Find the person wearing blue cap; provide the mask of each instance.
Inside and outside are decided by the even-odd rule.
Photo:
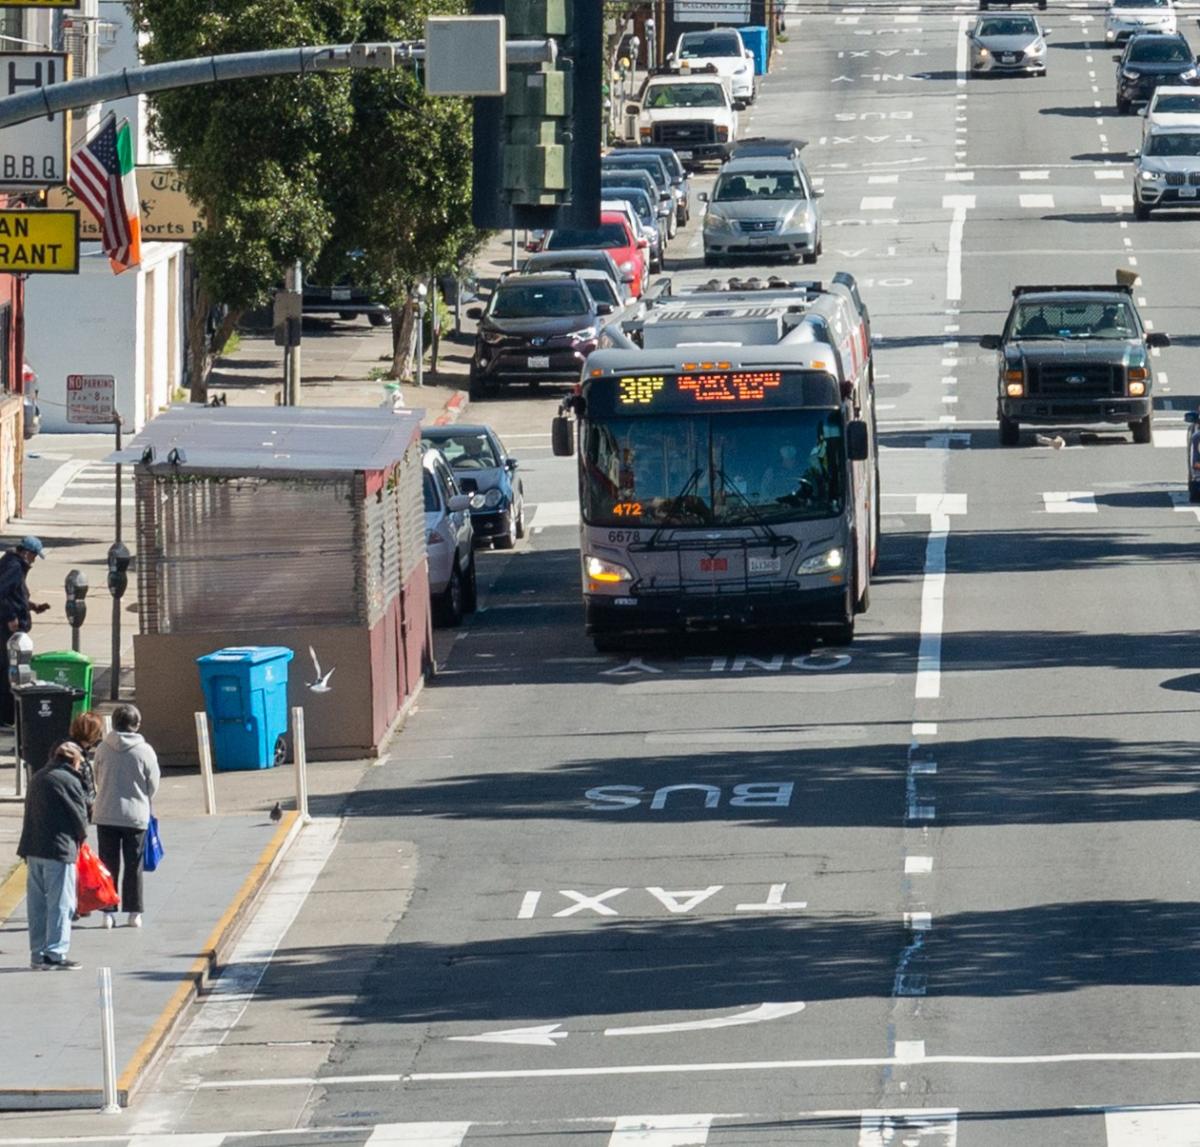
[[[15,719],[14,700],[10,686],[7,640],[14,633],[31,629],[31,614],[44,612],[50,609],[49,603],[34,603],[30,601],[26,578],[36,559],[45,555],[43,544],[36,536],[25,536],[13,549],[0,556],[0,728],[12,728]]]

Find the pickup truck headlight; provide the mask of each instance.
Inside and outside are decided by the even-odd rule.
[[[716,129],[717,138],[719,142],[727,142],[729,138],[729,128],[724,125],[718,125]]]
[[[632,575],[628,569],[618,563],[613,562],[594,556],[589,555],[585,562],[586,575],[593,581],[610,584],[632,581]]]
[[[1197,69],[1193,67],[1181,73],[1179,78],[1183,80],[1190,80],[1196,78],[1197,74]]]
[[[840,547],[835,547],[807,558],[797,567],[797,575],[817,574],[841,570],[845,561],[844,551]]]

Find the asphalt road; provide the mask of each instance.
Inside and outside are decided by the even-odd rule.
[[[213,1134],[299,1128],[270,1142],[332,1141],[442,1145],[765,1144],[810,1147],[1195,1144],[1200,1141],[1200,917],[1190,865],[1200,772],[1194,758],[1197,512],[1177,503],[1185,475],[1182,411],[1198,403],[1195,262],[1200,213],[1132,222],[1129,161],[1141,121],[1112,115],[1112,65],[1096,12],[1052,10],[1048,78],[972,79],[961,74],[966,11],[867,8],[791,19],[782,62],[763,85],[747,131],[809,138],[808,165],[825,190],[825,276],[846,268],[858,276],[876,323],[885,521],[881,573],[849,651],[729,639],[627,657],[597,655],[581,630],[572,463],[549,455],[550,394],[515,394],[475,405],[522,460],[530,535],[513,553],[480,553],[481,610],[461,632],[440,635],[443,667],[386,763],[371,771],[250,1005],[176,1055],[125,1131]],[[1160,355],[1155,444],[1135,447],[1126,433],[1066,434],[1067,448],[999,448],[994,420],[994,360],[976,340],[1000,328],[1013,283],[1108,281],[1125,265],[1140,271],[1143,315],[1177,341]],[[697,221],[675,241],[667,269],[703,279]]]

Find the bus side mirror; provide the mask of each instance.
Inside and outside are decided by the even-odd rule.
[[[556,416],[552,422],[552,450],[554,455],[558,457],[570,457],[574,455],[574,432],[571,419],[564,416]]]
[[[847,449],[850,460],[856,462],[866,461],[869,457],[869,436],[866,422],[859,418],[850,422],[847,427]]]

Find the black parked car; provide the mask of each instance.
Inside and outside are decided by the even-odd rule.
[[[1127,114],[1134,104],[1147,103],[1158,85],[1195,85],[1200,82],[1197,70],[1197,60],[1183,34],[1145,33],[1131,37],[1121,55],[1113,57],[1116,64],[1116,105],[1118,113]]]
[[[497,549],[512,549],[516,540],[524,536],[524,497],[523,484],[517,474],[518,460],[508,454],[497,433],[490,426],[457,424],[448,426],[423,427],[422,441],[438,448],[449,463],[463,492],[472,495],[470,512],[476,546],[491,541]]]
[[[507,275],[500,281],[484,309],[472,307],[467,316],[478,320],[476,343],[471,363],[469,388],[472,398],[480,397],[485,390],[510,382],[526,382],[536,387],[540,382],[578,382],[585,359],[594,350],[604,318],[613,311],[611,305],[597,303],[572,270]]]

